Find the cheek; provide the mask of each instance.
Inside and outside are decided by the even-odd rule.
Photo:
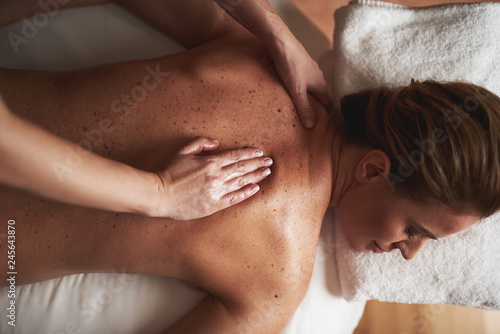
[[[396,242],[404,228],[401,227],[393,203],[388,203],[378,198],[363,198],[363,194],[357,194],[354,191],[350,194],[346,194],[343,200],[338,207],[340,217],[348,243],[354,249],[360,251],[365,251],[373,239],[386,242]]]
[[[401,241],[405,235],[405,229],[406,227],[404,221],[396,210],[386,210],[380,213],[379,219],[374,223],[374,227],[372,230],[372,238],[378,241],[390,243]]]
[[[371,219],[367,222],[371,225],[369,225],[369,237],[378,241],[390,242],[394,242],[402,229],[400,221],[401,221],[397,211],[392,203],[381,202],[379,206],[372,211]]]

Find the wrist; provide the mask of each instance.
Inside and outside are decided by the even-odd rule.
[[[269,13],[266,26],[261,36],[257,36],[264,44],[270,53],[281,53],[285,50],[291,39],[294,39],[294,36],[278,15],[274,13]]]
[[[276,66],[280,63],[287,62],[289,57],[293,55],[293,52],[296,48],[296,43],[299,43],[295,37],[289,29],[285,26],[284,28],[277,27],[271,32],[269,32],[269,36],[273,36],[263,41],[265,46]]]
[[[144,212],[141,214],[151,217],[157,217],[168,218],[172,216],[171,208],[174,206],[174,200],[171,194],[171,183],[168,177],[162,173],[144,172],[146,178],[144,184],[147,185],[145,200],[142,205]]]
[[[169,207],[168,198],[165,193],[165,188],[161,177],[156,173],[139,170],[134,168],[132,181],[134,185],[129,193],[128,199],[127,212],[134,213],[149,217],[164,217],[169,214],[165,209]]]

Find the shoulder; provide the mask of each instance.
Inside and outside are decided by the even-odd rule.
[[[227,305],[236,305],[253,310],[251,313],[260,319],[257,323],[266,323],[281,328],[285,326],[302,300],[307,290],[312,273],[321,221],[305,217],[305,215],[295,216],[296,211],[290,212],[288,205],[268,206],[259,201],[242,210],[228,210],[197,227],[201,230],[191,241],[194,253],[185,258],[185,268],[188,272],[186,278],[191,284],[207,292]]]
[[[208,292],[224,300],[247,300],[252,303],[258,300],[277,300],[295,310],[305,294],[312,272],[319,234],[324,211],[313,196],[318,194],[308,194],[306,189],[299,186],[291,187],[288,191],[276,176],[275,181],[263,186],[261,193],[239,205],[215,214],[192,226],[195,230],[187,237],[179,239],[189,240],[188,253],[184,258],[183,265],[187,279]]]

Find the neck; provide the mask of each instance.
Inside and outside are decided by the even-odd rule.
[[[340,125],[334,134],[332,148],[332,191],[329,206],[337,208],[344,193],[355,183],[354,171],[359,160],[362,149],[356,145],[346,143],[346,134],[342,122],[335,122]]]

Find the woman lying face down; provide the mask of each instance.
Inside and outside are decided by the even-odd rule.
[[[116,214],[55,203],[8,188],[0,187],[0,197],[6,215],[16,219],[18,283],[24,284],[76,273],[115,271],[175,277],[206,292],[210,295],[166,332],[254,332],[264,333],[279,332],[287,323],[306,292],[312,270],[323,215],[329,205],[334,206],[345,228],[350,245],[360,251],[400,249],[405,258],[413,257],[422,243],[432,237],[441,238],[466,228],[481,216],[493,213],[499,206],[499,98],[473,85],[424,82],[393,90],[385,88],[345,98],[342,109],[346,121],[330,121],[326,112],[317,101],[311,100],[319,124],[311,131],[304,130],[297,119],[290,98],[280,83],[267,56],[259,44],[245,33],[233,31],[183,53],[156,59],[128,62],[61,74],[5,70],[0,71],[0,90],[11,110],[59,135],[77,143],[89,135],[103,119],[109,120],[106,133],[91,142],[95,152],[145,170],[158,170],[172,158],[178,149],[198,135],[220,139],[222,149],[257,146],[274,159],[273,173],[261,186],[262,192],[245,203],[203,219],[185,222]],[[118,102],[123,95],[129,96],[151,71],[157,71],[158,85],[132,104]],[[467,115],[453,107],[471,97],[476,97],[477,107]],[[425,145],[427,151],[417,159],[413,151]],[[435,146],[430,145],[429,137],[436,140]]]
[[[398,248],[405,259],[411,259],[427,240],[441,238],[465,229],[480,218],[491,215],[500,208],[500,165],[499,161],[500,105],[498,97],[484,89],[467,83],[439,83],[431,81],[413,82],[408,87],[392,88],[384,86],[345,97],[341,102],[347,135],[346,146],[366,146],[366,151],[354,169],[354,178],[335,205],[350,245],[358,251],[373,251],[378,253]]]

